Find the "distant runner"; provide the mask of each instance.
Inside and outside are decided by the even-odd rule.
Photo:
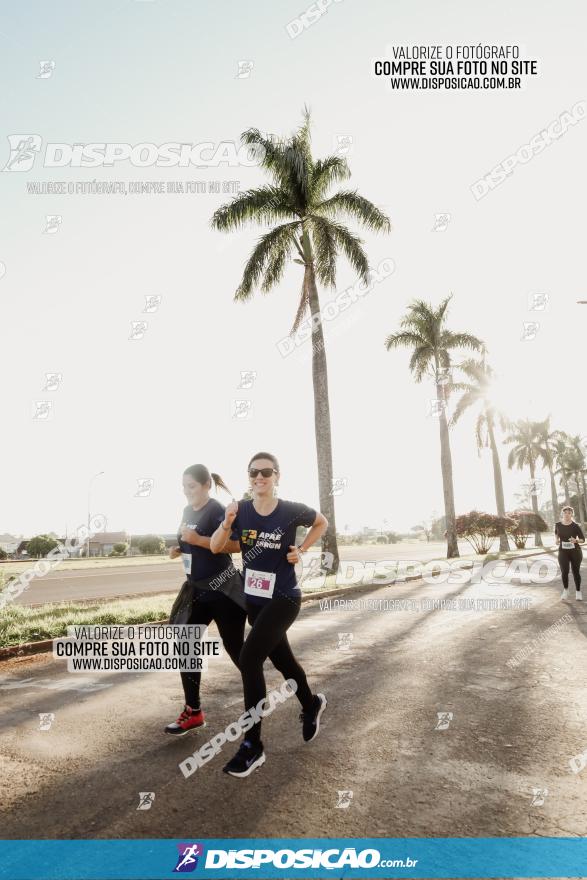
[[[574,520],[574,509],[568,505],[561,509],[562,521],[555,523],[555,538],[559,545],[558,557],[563,585],[561,600],[565,601],[568,599],[569,569],[571,567],[576,590],[575,597],[577,601],[582,601],[580,566],[583,558],[583,553],[580,545],[586,541],[581,528]]]

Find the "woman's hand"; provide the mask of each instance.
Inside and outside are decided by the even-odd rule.
[[[238,502],[233,500],[230,504],[226,506],[224,517],[224,524],[225,530],[230,526],[231,526],[238,513]]]
[[[290,545],[290,551],[286,557],[287,561],[294,565],[302,562],[302,558],[303,554],[297,546]]]
[[[171,547],[169,553],[169,557],[170,559],[174,559],[178,558],[181,554],[181,551],[178,545],[174,547]]]
[[[193,529],[183,527],[181,530],[181,540],[184,542],[194,546],[201,546],[201,538],[199,534]]]
[[[233,499],[231,503],[226,508],[224,514],[224,518],[210,539],[209,548],[212,553],[215,554],[226,552],[227,545],[231,542],[232,525],[238,513],[238,502]],[[238,549],[240,550],[240,544]],[[227,552],[233,552],[232,550]]]

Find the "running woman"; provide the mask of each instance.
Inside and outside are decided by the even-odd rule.
[[[285,679],[293,679],[297,684],[296,695],[302,706],[300,717],[304,741],[309,742],[318,734],[321,716],[328,702],[323,694],[313,694],[308,684],[305,672],[293,655],[287,636],[287,631],[298,615],[301,607],[301,591],[297,583],[294,567],[305,553],[326,531],[328,523],[322,514],[303,504],[275,498],[280,473],[277,459],[271,453],[261,452],[254,456],[249,463],[248,472],[253,499],[228,504],[223,521],[211,539],[211,550],[218,553],[225,548],[232,534],[238,533],[242,553],[248,618],[251,628],[240,655],[239,664],[243,681],[245,710],[255,707],[266,697],[266,685],[263,672],[263,663],[268,657]],[[260,720],[247,733],[237,753],[223,768],[224,772],[237,777],[246,777],[265,762]],[[295,546],[297,526],[305,526],[310,529],[300,546]]]
[[[178,537],[178,546],[171,548],[169,556],[174,559],[182,555],[187,582],[182,588],[174,606],[181,605],[183,591],[188,588],[187,597],[191,604],[185,623],[207,626],[214,620],[227,652],[237,667],[243,643],[246,612],[240,577],[229,554],[240,551],[240,544],[228,534],[222,553],[216,556],[210,549],[210,537],[225,518],[225,508],[209,495],[211,483],[231,494],[220,476],[209,472],[205,466],[198,464],[185,469],[183,476],[183,488],[188,504],[184,511]],[[181,673],[186,705],[177,720],[165,727],[165,733],[181,737],[196,728],[205,726],[205,717],[200,704],[200,692],[201,672]]]
[[[581,528],[574,520],[574,509],[568,505],[561,509],[562,521],[555,523],[555,538],[559,545],[558,556],[563,585],[561,600],[568,600],[569,566],[572,571],[576,592],[575,597],[577,601],[582,601],[580,566],[583,558],[583,553],[580,545],[586,541]]]

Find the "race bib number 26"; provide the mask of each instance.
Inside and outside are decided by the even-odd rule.
[[[276,576],[275,572],[271,573],[251,570],[246,570],[245,585],[244,589],[246,594],[268,598],[272,597],[274,591]]]

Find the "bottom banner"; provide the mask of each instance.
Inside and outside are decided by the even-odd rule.
[[[205,839],[187,838],[180,840],[0,840],[0,876],[14,880],[154,880],[190,873],[196,877],[235,878],[239,877],[264,878],[476,878],[585,877],[587,873],[587,840],[580,838],[408,838]]]

